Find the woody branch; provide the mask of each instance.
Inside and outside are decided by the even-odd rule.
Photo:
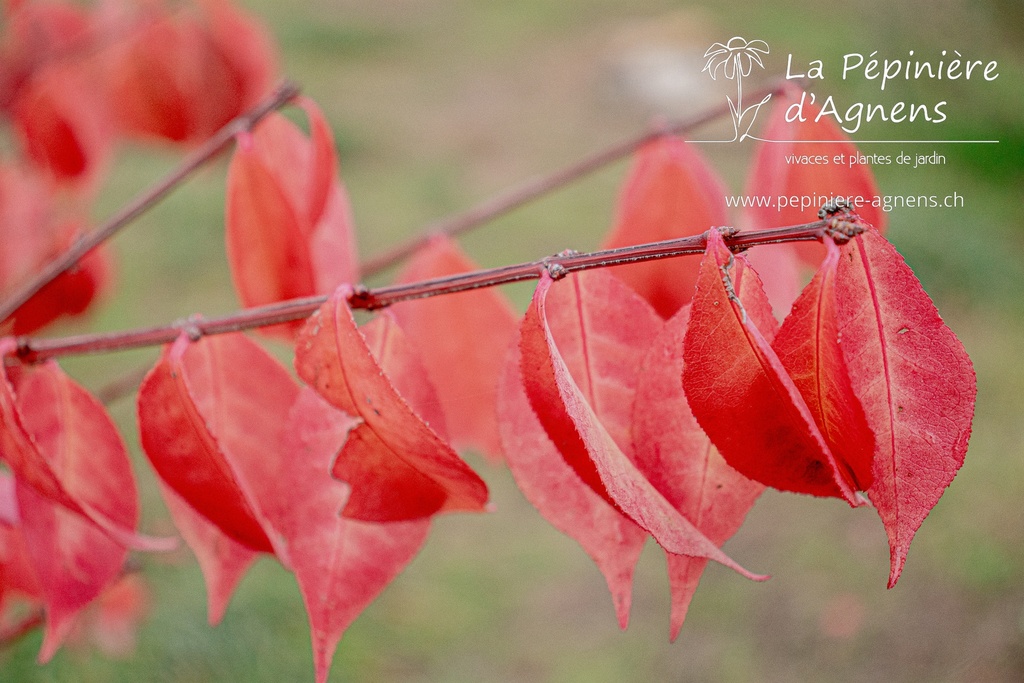
[[[404,301],[448,294],[539,278],[546,273],[556,278],[578,271],[702,253],[706,250],[707,232],[700,235],[626,247],[588,252],[567,252],[533,261],[410,283],[372,288],[356,287],[348,300],[352,309],[374,310]],[[169,343],[184,333],[197,340],[204,336],[241,331],[304,319],[318,309],[329,297],[322,295],[293,299],[269,305],[246,309],[221,317],[206,319],[197,316],[168,325],[114,332],[47,339],[24,337],[18,339],[16,355],[24,362],[36,362],[60,356],[109,352]],[[864,225],[856,214],[845,211],[825,219],[799,225],[754,231],[739,231],[732,228],[719,228],[728,246],[736,252],[755,246],[790,242],[831,239],[841,244],[863,231]]]

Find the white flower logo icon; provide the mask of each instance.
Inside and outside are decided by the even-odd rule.
[[[717,80],[719,70],[727,80],[735,80],[737,84],[737,97],[735,102],[728,96],[735,134],[734,140],[739,140],[747,136],[760,107],[770,99],[770,94],[759,102],[747,108],[743,108],[743,78],[750,75],[754,65],[764,68],[762,56],[769,54],[770,48],[764,40],[748,40],[736,35],[726,43],[715,42],[704,54],[705,64],[702,70],[708,72],[713,80]]]

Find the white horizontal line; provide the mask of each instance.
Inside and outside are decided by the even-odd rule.
[[[850,142],[856,144],[982,144],[998,144],[1000,140],[854,140],[771,140],[759,138],[752,136],[745,138],[770,143],[797,144],[809,144],[813,143],[820,144]],[[713,144],[737,142],[737,140],[693,140],[687,139],[687,142],[697,144]]]

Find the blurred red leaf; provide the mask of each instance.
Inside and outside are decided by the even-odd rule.
[[[278,69],[275,42],[264,25],[254,17],[242,11],[228,0],[197,0],[206,20],[205,25],[210,41],[210,51],[215,63],[223,70],[222,83],[226,86],[220,97],[211,98],[207,115],[211,133],[256,104],[271,86]]]
[[[17,504],[15,496],[15,486],[13,477],[5,471],[0,470],[0,525],[15,526],[18,522]]]
[[[98,76],[90,63],[78,60],[67,64],[61,63],[37,70],[23,87],[13,105],[15,124],[22,144],[31,160],[58,182],[74,183],[78,186],[89,186],[103,170],[110,155],[113,140],[105,98],[95,93]]]
[[[620,196],[615,225],[603,244],[603,248],[613,248],[700,234],[711,227],[725,225],[728,220],[724,185],[699,152],[679,137],[663,136],[643,147],[640,151]],[[644,297],[663,318],[668,318],[692,298],[697,275],[697,264],[692,259],[678,258],[621,266],[611,271]]]
[[[335,476],[352,485],[351,495],[343,511],[344,516],[365,521],[399,521],[429,516],[439,512],[461,510],[482,511],[487,500],[487,486],[394,388],[355,322],[347,302],[352,288],[343,284],[307,322],[297,340],[295,363],[299,376],[334,406],[363,421],[351,431],[334,467]],[[379,343],[396,350],[405,343],[401,330],[394,323],[388,323],[388,330]]]
[[[942,320],[932,302],[895,248],[873,229],[852,240],[840,257],[836,275],[837,325],[854,392],[858,395],[875,438],[873,481],[867,491],[888,533],[891,557],[890,588],[898,580],[913,536],[963,463],[971,431],[977,382],[973,366],[960,341]]]
[[[62,219],[51,187],[31,170],[0,166],[0,239],[5,247],[0,252],[0,299],[24,284],[54,257],[65,250],[79,236],[80,228],[77,222]],[[7,333],[19,335],[32,333],[64,315],[78,315],[85,312],[112,279],[113,265],[106,247],[100,247],[89,254],[77,265],[59,276],[18,309],[0,325]]]
[[[744,225],[757,229],[799,224],[817,220],[817,212],[826,199],[841,197],[863,198],[868,204],[854,207],[864,220],[884,231],[887,219],[880,206],[872,205],[879,193],[870,165],[850,162],[860,156],[860,152],[830,116],[819,116],[821,109],[806,98],[803,104],[803,120],[786,121],[788,108],[800,101],[803,91],[793,87],[776,97],[762,137],[770,141],[759,143],[746,185],[745,193],[750,197],[761,196],[774,203],[780,197],[795,199],[786,206],[751,206],[746,209]],[[817,266],[823,255],[821,245],[814,243],[801,243],[796,248],[801,257],[812,266]],[[823,156],[828,158],[828,164],[810,164],[788,163],[786,157],[793,156]],[[817,205],[800,207],[800,200],[814,197],[823,198]],[[844,163],[833,163],[833,157],[843,155]]]
[[[667,550],[673,553],[712,559],[750,578],[759,578],[740,567],[689,522],[654,488],[617,444],[613,436],[614,425],[604,426],[587,396],[595,382],[608,382],[611,389],[630,362],[638,363],[661,324],[654,311],[609,275],[594,273],[588,279],[574,274],[562,286],[565,294],[558,296],[548,312],[547,296],[554,282],[549,276],[541,279],[521,327],[520,347],[523,382],[532,407],[560,453],[589,486],[649,533]],[[580,340],[586,373],[575,380],[561,354],[552,332],[556,326],[569,331]],[[643,324],[644,316],[655,322],[652,333],[650,324]]]
[[[301,100],[310,121],[311,137],[307,138],[296,126],[280,115],[270,115],[248,136],[242,136],[229,168],[226,207],[226,236],[228,256],[236,289],[243,304],[247,306],[263,305],[292,298],[330,292],[342,282],[353,282],[357,278],[351,216],[347,198],[337,175],[333,140],[328,126],[316,106],[307,100]],[[290,339],[302,324],[298,323],[271,328],[276,334]]]
[[[505,356],[516,334],[517,318],[506,298],[494,289],[480,289],[447,296],[404,302],[393,306],[392,310],[402,329],[417,349],[444,408],[446,422],[453,445],[478,449],[496,462],[502,455],[495,410],[497,387],[502,364],[495,361]],[[450,238],[438,236],[416,254],[397,278],[398,283],[421,281],[476,270],[476,266]]]
[[[90,44],[93,36],[90,18],[82,8],[71,3],[55,2],[24,2],[20,3],[9,3],[4,13],[0,36],[0,109],[9,109],[20,94],[22,89],[36,71],[48,64],[67,58]]]
[[[4,615],[4,610],[8,597],[12,594],[38,601],[41,595],[41,588],[31,564],[23,535],[20,528],[20,518],[14,476],[4,471],[0,471],[0,620]]]
[[[106,246],[101,246],[88,254],[77,264],[59,275],[42,288],[11,315],[10,334],[25,335],[39,330],[62,316],[76,316],[85,313],[101,293],[107,289],[113,277],[113,265],[109,250]]]
[[[28,485],[43,495],[75,512],[86,515],[86,511],[65,488],[48,461],[40,451],[23,425],[23,421],[17,401],[17,394],[5,367],[0,387],[0,451],[7,466],[11,469],[20,485]],[[15,339],[8,338],[0,341],[0,357],[5,357],[13,353],[16,347]]]
[[[202,572],[207,590],[207,606],[208,622],[212,625],[218,624],[223,617],[236,587],[258,555],[256,551],[235,540],[197,511],[168,485],[159,482],[160,491],[176,527],[195,556]]]
[[[127,574],[122,576],[104,591],[76,623],[76,627],[69,636],[69,645],[81,647],[94,645],[107,656],[123,660],[129,658],[135,649],[139,624],[149,610],[150,594],[146,584],[139,574]]]
[[[807,406],[770,344],[776,324],[759,281],[742,256],[733,256],[718,231],[710,231],[684,344],[683,386],[695,418],[728,463],[744,475],[776,489],[843,498],[852,505],[858,505],[855,489],[838,465]]]
[[[788,314],[794,302],[799,295],[806,280],[804,273],[805,268],[797,252],[797,243],[781,243],[761,246],[744,253],[747,262],[757,273],[776,319],[780,321]]]
[[[97,401],[65,376],[53,362],[20,372],[16,384],[17,404],[26,433],[73,500],[86,505],[123,529],[134,529],[139,517],[135,483],[127,453],[116,428]],[[46,629],[39,660],[48,661],[70,630],[74,617],[119,577],[127,554],[126,547],[87,519],[16,480],[20,527],[46,610]]]
[[[42,450],[39,435],[31,432],[27,425],[39,425],[41,420],[49,419],[48,429],[57,430],[47,436],[52,440],[66,439],[66,447],[86,453],[94,446],[99,449],[111,449],[104,426],[110,421],[102,406],[79,387],[62,375],[58,381],[68,386],[67,399],[39,405],[34,401],[26,408],[19,396],[16,387],[26,369],[5,366],[0,381],[0,455],[13,473],[19,490],[28,487],[41,496],[81,516],[100,529],[121,545],[138,550],[168,550],[174,547],[172,540],[147,537],[134,531],[133,526],[126,526],[110,515],[106,505],[121,499],[116,496],[99,504],[94,501],[90,485],[102,486],[102,475],[97,473],[93,481],[72,481],[66,478],[78,475],[78,470],[65,469]],[[3,337],[0,341],[0,357],[5,359],[16,354],[16,339]],[[134,496],[133,490],[117,492],[123,497]],[[33,414],[26,423],[25,410]],[[59,371],[54,367],[48,371],[56,375]]]
[[[190,10],[175,12],[159,4],[146,7],[141,17],[124,17],[126,38],[108,51],[107,76],[110,82],[110,99],[120,126],[125,133],[177,142],[192,143],[204,140],[232,119],[254,105],[269,88],[276,69],[276,59],[265,31],[259,24],[224,0],[206,0]]]
[[[738,530],[764,486],[743,476],[727,464],[698,425],[682,390],[683,344],[690,311],[685,307],[668,320],[653,342],[640,367],[633,411],[633,439],[637,466],[660,493],[710,541],[720,546]],[[670,636],[674,641],[682,626],[691,600],[707,562],[705,558],[666,553],[672,600]]]

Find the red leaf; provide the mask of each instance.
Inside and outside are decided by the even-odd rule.
[[[349,487],[332,477],[335,460],[346,444],[348,433],[362,423],[324,403],[311,389],[299,394],[289,374],[260,348],[240,334],[213,338],[189,347],[183,356],[197,410],[212,427],[240,487],[250,493],[256,515],[278,557],[295,572],[310,616],[318,680],[324,680],[341,633],[418,551],[430,526],[427,520],[399,523],[377,524],[346,519],[339,515],[349,499]],[[252,554],[194,518],[182,531],[202,534],[198,549],[208,556],[212,618],[220,615],[234,585],[252,559]],[[410,366],[409,356],[396,340],[397,328],[385,317],[371,328],[369,345],[379,349],[382,365],[391,373],[422,385],[426,378],[422,370]],[[199,382],[199,365],[207,379]]]
[[[13,595],[41,606],[41,589],[31,563],[23,534],[18,526],[10,527],[0,525],[0,623],[3,623],[4,610],[8,597]]]
[[[108,70],[112,108],[119,128],[125,134],[182,142],[200,140],[207,136],[207,124],[201,123],[197,104],[204,59],[209,56],[201,38],[201,30],[192,22],[186,25],[176,23],[167,17],[152,16],[142,20],[142,28],[133,30],[130,38],[112,51]]]
[[[95,95],[95,75],[87,64],[79,60],[69,64],[54,64],[38,70],[22,89],[14,105],[14,120],[22,143],[32,161],[59,182],[72,182],[86,184],[97,178],[110,154],[113,141],[104,99]]]
[[[88,506],[121,528],[133,529],[138,519],[138,505],[134,480],[127,453],[116,428],[97,401],[66,377],[54,363],[48,363],[22,372],[17,383],[17,400],[26,432],[73,499]],[[40,585],[47,616],[45,636],[40,655],[40,661],[48,661],[71,628],[73,617],[119,577],[128,549],[90,521],[36,492],[32,486],[16,483],[21,528],[30,559]]]
[[[30,599],[38,601],[41,597],[41,588],[30,561],[23,534],[20,528],[20,516],[16,494],[14,477],[5,472],[0,472],[0,508],[2,516],[0,520],[0,619],[2,619],[4,603],[9,593],[13,592]]]
[[[302,218],[278,181],[257,153],[255,139],[243,139],[238,146],[228,172],[226,223],[227,250],[235,287],[243,305],[251,307],[311,294],[315,291],[314,276]],[[281,168],[294,168],[280,161]]]
[[[495,359],[504,357],[516,334],[517,318],[507,300],[494,289],[482,289],[397,304],[392,309],[402,329],[415,344],[444,408],[446,422],[454,445],[478,449],[494,460],[500,459],[501,449],[495,412],[497,388],[501,366]],[[449,237],[438,236],[416,254],[403,270],[396,282],[413,282],[475,270],[476,266]]]
[[[13,526],[17,525],[19,518],[17,510],[17,504],[15,496],[15,485],[13,477],[5,471],[0,471],[0,525]]]
[[[253,17],[240,11],[227,0],[201,0],[200,4],[208,20],[206,25],[210,38],[212,51],[216,61],[223,65],[223,81],[227,86],[221,97],[207,99],[211,110],[208,121],[211,133],[234,117],[254,106],[270,87],[278,69],[273,40],[263,25]],[[231,97],[223,96],[229,92]]]
[[[31,406],[31,422],[26,422],[24,407],[11,380],[11,374],[18,374],[14,369],[6,367],[0,378],[0,455],[11,470],[19,487],[29,486],[35,493],[85,518],[121,545],[138,550],[168,550],[174,547],[173,540],[147,537],[120,523],[116,517],[111,517],[105,506],[94,502],[85,482],[67,480],[63,472],[42,449],[38,435],[31,432],[28,425],[38,425],[40,420],[48,419],[50,427],[58,430],[58,434],[48,434],[49,439],[65,439],[77,458],[79,452],[88,453],[92,448],[109,449],[100,426],[109,422],[109,418],[100,404],[62,375],[60,381],[69,385],[66,401],[54,401]],[[14,354],[16,343],[11,337],[0,340],[0,359]],[[122,498],[135,492],[119,491]],[[108,503],[121,498],[115,497],[102,502]]]
[[[349,486],[330,477],[333,462],[349,432],[359,421],[333,408],[308,387],[301,391],[293,407],[282,445],[282,465],[278,473],[277,485],[288,494],[267,499],[265,511],[283,538],[309,615],[317,681],[326,681],[334,651],[345,629],[416,554],[426,539],[430,523],[428,519],[400,522],[374,523],[347,519],[340,514],[348,499]]]
[[[238,512],[244,505],[277,557],[296,574],[310,617],[318,680],[324,680],[341,633],[417,552],[424,540],[430,523],[426,520],[402,523],[376,524],[345,519],[339,515],[349,499],[349,486],[331,477],[336,458],[347,442],[347,434],[362,422],[330,407],[308,389],[301,393],[285,369],[253,342],[242,335],[220,335],[189,345],[183,337],[165,354],[176,378],[181,378],[186,389],[185,406],[195,413],[227,471],[223,473],[238,493],[228,491],[221,504]],[[192,507],[204,501],[193,494],[185,501],[168,486],[164,491],[176,522],[200,560],[208,584],[211,623],[220,618],[234,588],[255,556],[253,550],[232,540]],[[374,325],[370,344],[379,347],[384,367],[398,375],[422,383],[426,375],[408,367],[408,358],[391,338],[397,327]],[[140,410],[151,411],[160,394],[144,385],[145,403],[140,400]],[[143,426],[144,444],[174,436]],[[196,426],[178,424],[179,436]],[[152,414],[139,422],[155,423]]]
[[[5,246],[0,252],[0,297],[4,297],[36,275],[45,264],[67,248],[79,235],[81,226],[73,221],[67,221],[58,215],[58,207],[52,186],[29,168],[0,167],[0,240]],[[63,315],[77,315],[84,312],[111,279],[112,264],[105,246],[85,256],[80,263],[57,278],[14,312],[0,327],[9,333],[18,335],[32,333]]]
[[[724,185],[700,154],[682,139],[674,136],[663,136],[641,149],[620,197],[615,227],[604,242],[603,248],[614,248],[699,234],[713,226],[719,226],[728,223]],[[617,267],[611,271],[649,301],[663,318],[669,317],[692,298],[698,269],[692,259],[678,258]]]
[[[4,461],[11,469],[21,484],[27,484],[41,494],[73,511],[86,515],[85,511],[67,491],[44,456],[40,452],[23,425],[15,390],[5,369],[0,386],[0,452]],[[0,358],[5,358],[13,353],[16,347],[15,339],[8,338],[0,341]]]
[[[803,273],[805,269],[797,252],[795,243],[779,243],[781,244],[762,245],[743,254],[747,262],[757,273],[776,318],[781,321],[790,311],[793,303],[799,295],[806,280]]]
[[[838,329],[853,388],[863,405],[868,423],[876,436],[872,484],[867,493],[877,509],[888,534],[891,554],[890,588],[898,579],[914,534],[962,465],[970,436],[977,382],[971,361],[954,333],[947,327],[913,273],[893,246],[871,229],[849,244],[840,258],[836,283]]]
[[[251,106],[269,89],[276,60],[264,30],[252,19],[225,2],[209,0],[201,3],[198,11],[171,13],[159,6],[144,8],[141,16],[125,20],[122,30],[129,35],[128,39],[108,50],[107,76],[110,82],[110,96],[120,126],[126,133],[178,142],[192,143],[203,140]]]
[[[134,652],[139,624],[148,611],[150,599],[149,590],[139,574],[129,574],[123,576],[101,594],[96,602],[86,611],[69,638],[69,645],[78,646],[93,644],[106,656],[119,659],[127,659]]]
[[[331,291],[341,283],[355,281],[357,271],[348,200],[336,174],[333,138],[321,113],[309,100],[301,100],[310,121],[312,137],[308,138],[293,124],[280,115],[269,115],[250,136],[243,136],[229,167],[226,210],[226,235],[228,256],[236,289],[243,305],[254,306]],[[290,337],[302,324],[295,323],[284,327],[271,328],[278,334]]]
[[[7,109],[39,68],[56,59],[66,58],[88,45],[93,38],[89,18],[85,10],[72,4],[50,2],[42,3],[34,2],[16,3],[10,2],[4,13],[3,39],[0,43],[0,109]]]
[[[831,240],[826,240],[827,254],[817,273],[800,295],[772,343],[773,348],[805,402],[844,476],[859,491],[867,491],[872,481],[872,461],[874,450],[874,437],[867,423],[860,402],[854,393],[840,345],[836,317],[836,273],[841,251]]]
[[[308,98],[300,97],[296,102],[305,112],[309,120],[310,128],[310,150],[311,158],[308,185],[308,207],[306,211],[310,226],[318,225],[332,195],[341,186],[337,184],[337,156],[332,131],[322,113],[315,103]],[[346,218],[349,212],[347,199],[344,199]]]
[[[636,363],[653,334],[650,326],[642,322],[644,317],[658,322],[653,310],[643,308],[643,302],[609,276],[591,274],[588,280],[598,282],[594,289],[579,286],[583,279],[573,275],[566,285],[565,305],[553,305],[551,319],[581,339],[587,373],[577,383],[562,357],[549,324],[547,295],[554,281],[545,276],[539,284],[521,327],[522,374],[527,395],[543,426],[566,460],[591,487],[648,532],[669,552],[716,560],[751,578],[757,578],[740,567],[702,534],[659,493],[621,450],[611,432],[616,427],[603,425],[587,399],[588,387],[607,379],[611,385],[620,374],[623,358]]]
[[[104,245],[89,253],[77,264],[52,280],[12,313],[10,331],[14,335],[25,335],[39,330],[62,316],[75,316],[84,313],[103,291],[108,288],[113,278],[114,267],[108,248]]]
[[[521,491],[549,523],[578,542],[593,560],[607,581],[620,627],[625,628],[629,619],[633,573],[647,536],[644,531],[585,483],[564,460],[534,413],[524,389],[520,369],[520,352],[517,344],[511,349],[499,386],[497,406],[502,443],[506,461]],[[621,405],[604,403],[601,407],[613,407],[621,411]]]
[[[865,220],[881,230],[885,230],[886,214],[872,203],[880,194],[869,164],[851,164],[851,160],[860,156],[859,151],[830,116],[820,116],[821,109],[795,87],[776,98],[771,114],[762,136],[770,142],[759,143],[746,185],[746,195],[765,197],[771,202],[787,197],[787,206],[750,206],[743,224],[756,229],[799,224],[816,220],[819,208],[829,199],[840,197],[863,198],[868,203],[853,207]],[[821,246],[815,243],[802,243],[796,247],[805,262],[816,266],[823,256]],[[827,157],[828,164],[788,163],[786,158],[794,156]],[[803,120],[787,121],[787,111],[803,98]],[[843,164],[832,163],[836,155],[843,155]],[[802,206],[802,200],[817,202],[812,205]]]
[[[804,401],[761,330],[773,331],[775,322],[760,284],[742,256],[733,257],[718,231],[710,231],[684,344],[683,386],[695,418],[728,463],[744,475],[776,489],[843,498],[852,505],[858,504],[855,491],[840,469]]]
[[[209,623],[214,626],[221,621],[236,587],[257,556],[257,552],[231,538],[196,510],[170,487],[160,481],[161,493],[176,527],[197,558],[207,589],[208,605],[207,610]]]
[[[668,320],[646,355],[640,369],[633,411],[633,440],[636,450],[635,459],[638,467],[656,489],[687,519],[714,544],[720,546],[737,531],[764,486],[748,479],[729,467],[697,424],[682,390],[683,357],[682,350],[690,308],[685,307]],[[667,553],[667,559],[672,597],[671,638],[676,639],[685,618],[691,598],[707,563],[707,559]]]
[[[234,540],[256,551],[275,552],[258,506],[259,488],[273,485],[271,477],[252,476],[254,467],[273,472],[272,459],[265,457],[268,444],[278,444],[286,412],[297,392],[297,386],[280,365],[242,334],[214,336],[193,344],[184,336],[166,348],[159,361],[143,381],[138,394],[138,413],[141,444],[159,477],[196,510]],[[244,479],[238,474],[241,468],[249,468]]]
[[[478,511],[484,509],[487,498],[486,485],[409,405],[391,383],[356,325],[347,303],[352,288],[343,284],[307,322],[298,339],[295,362],[299,376],[334,406],[364,421],[351,432],[335,465],[335,475],[349,483],[353,490],[343,513],[346,517],[368,521],[394,521],[421,518],[440,512],[457,510]],[[391,324],[383,343],[398,346],[404,343],[400,328]]]

